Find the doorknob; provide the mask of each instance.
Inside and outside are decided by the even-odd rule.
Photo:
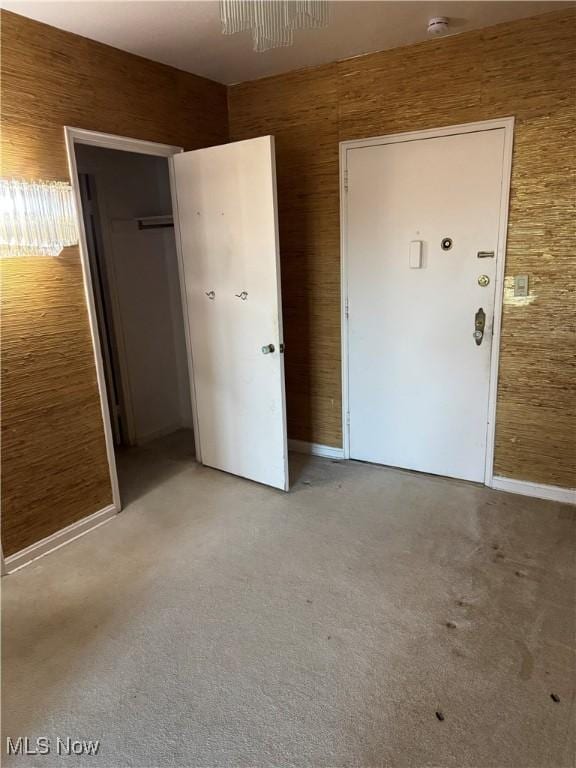
[[[275,348],[273,344],[269,344],[262,347],[261,350],[263,354],[269,354],[274,352]]]
[[[486,315],[483,308],[479,308],[475,315],[475,328],[473,336],[478,347],[482,342],[484,334],[486,318]]]

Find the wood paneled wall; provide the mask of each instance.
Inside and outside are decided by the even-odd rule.
[[[507,289],[504,310],[496,438],[496,473],[514,478],[567,487],[575,486],[576,429],[575,414],[575,320],[576,260],[574,188],[575,66],[576,16],[569,10],[357,58],[317,68],[233,86],[229,90],[230,137],[233,141],[272,132],[276,136],[285,322],[289,432],[293,438],[341,446],[339,191],[338,186],[338,141],[515,115],[516,123],[506,275],[529,274],[532,292],[529,302],[515,302]]]
[[[2,540],[5,554],[11,554],[112,502],[91,340],[78,251],[72,247],[57,258],[2,259]],[[227,141],[226,87],[4,11],[2,15],[1,85],[2,89],[2,177],[68,180],[63,126],[67,125],[194,148]]]
[[[290,437],[338,446],[341,442],[339,197],[338,182],[338,141],[511,115],[517,117],[506,274],[529,273],[533,293],[528,302],[515,303],[508,292],[505,304],[497,424],[496,471],[504,476],[563,486],[575,485],[574,372],[574,293],[576,288],[574,228],[574,155],[570,140],[575,121],[574,64],[575,16],[570,10],[228,88],[230,136],[234,140],[270,133],[276,136],[280,213],[289,426]],[[68,249],[58,258],[2,259],[3,513],[2,542],[8,555],[109,504],[111,496],[92,349],[77,249]],[[63,126],[68,125],[195,148],[228,140],[226,89],[220,85],[2,11],[2,175],[33,179],[68,179]]]

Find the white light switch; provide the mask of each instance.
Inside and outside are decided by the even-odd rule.
[[[528,275],[516,275],[514,278],[514,297],[527,297],[529,293],[529,282]]]
[[[422,266],[422,240],[414,240],[410,242],[409,251],[409,264],[410,268],[415,269],[420,269]]]

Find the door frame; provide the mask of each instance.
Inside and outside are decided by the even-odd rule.
[[[134,444],[134,430],[132,406],[126,356],[114,269],[110,269],[105,251],[112,253],[108,222],[102,217],[95,176],[91,173],[78,173],[82,200],[88,186],[92,195],[90,216],[94,225],[95,233],[91,235],[86,228],[86,211],[82,211],[90,256],[96,310],[98,315],[110,329],[98,326],[103,355],[105,376],[109,383],[111,379],[117,388],[116,397],[117,405],[121,404],[123,427],[127,434],[129,446]],[[116,416],[111,412],[111,419],[114,435],[117,429],[120,436],[122,430]],[[115,382],[114,362],[118,365],[119,380]],[[94,273],[98,276],[101,286],[94,286]],[[107,289],[110,306],[107,306],[103,283]],[[102,345],[103,340],[107,341]]]
[[[350,459],[349,367],[348,308],[348,255],[347,196],[348,184],[347,151],[356,148],[405,142],[499,129],[504,129],[504,148],[502,162],[502,178],[497,250],[494,315],[490,364],[488,414],[485,461],[484,484],[492,488],[494,481],[494,453],[497,395],[505,267],[514,131],[514,116],[416,131],[398,133],[363,139],[340,142],[340,223],[341,273],[341,352],[343,450],[345,459]]]
[[[111,485],[114,511],[118,513],[122,508],[118,479],[113,436],[102,356],[95,301],[90,269],[86,235],[82,213],[80,188],[76,158],[74,148],[77,143],[117,150],[166,158],[168,162],[173,217],[181,298],[184,318],[188,317],[187,300],[184,279],[178,210],[174,179],[173,156],[185,150],[181,147],[72,127],[64,126],[64,132],[70,179],[75,202],[79,236],[79,246],[86,302],[95,363]],[[192,351],[188,323],[184,322],[196,458],[201,464],[201,451],[194,384]]]

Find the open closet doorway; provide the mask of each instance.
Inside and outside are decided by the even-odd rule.
[[[156,485],[154,478],[172,474],[175,461],[195,462],[285,491],[289,488],[283,336],[274,137],[266,136],[187,152],[177,147],[68,127],[65,132],[70,172],[80,219],[80,248],[115,511],[121,511],[120,484],[124,503]]]
[[[92,145],[76,143],[74,149],[89,265],[120,495],[123,504],[129,503],[165,477],[195,461],[192,401],[178,260],[174,227],[168,158]]]

